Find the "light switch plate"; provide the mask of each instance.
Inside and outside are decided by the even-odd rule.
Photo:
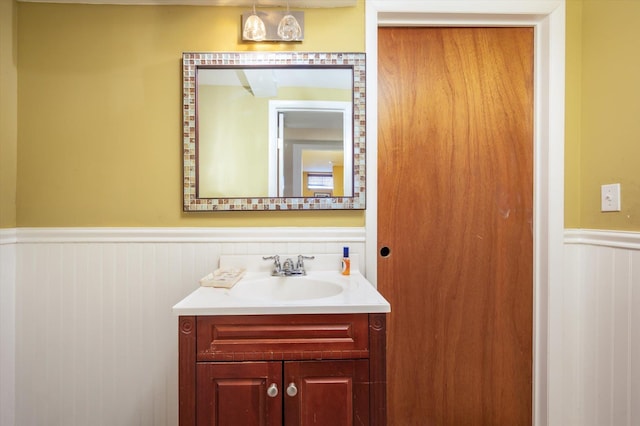
[[[621,207],[620,184],[618,183],[614,184],[601,185],[601,211],[606,212],[621,211]]]

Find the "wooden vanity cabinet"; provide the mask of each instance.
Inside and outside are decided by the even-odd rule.
[[[237,363],[217,362],[197,363],[196,370],[196,425],[229,425],[264,426],[282,425],[282,394],[281,390],[282,374],[281,362],[243,362]],[[268,397],[268,387],[277,385],[279,392],[272,397]]]
[[[244,425],[288,426],[307,425],[358,426],[386,424],[386,386],[385,353],[386,314],[314,314],[308,315],[194,316],[181,316],[179,320],[179,411],[180,426],[227,425]]]

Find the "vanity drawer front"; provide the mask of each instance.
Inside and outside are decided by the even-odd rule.
[[[320,315],[261,315],[239,316],[203,316],[197,318],[197,361],[289,360],[308,359],[326,359],[369,358],[368,327],[368,314],[324,314]]]

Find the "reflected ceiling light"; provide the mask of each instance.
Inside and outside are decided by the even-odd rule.
[[[265,25],[261,18],[256,14],[255,3],[253,6],[253,13],[246,20],[244,24],[243,33],[243,38],[248,40],[259,41],[264,40],[266,36],[266,32]]]
[[[287,8],[285,16],[280,20],[277,31],[278,36],[283,40],[287,41],[291,41],[298,40],[302,37],[302,30],[300,25],[294,16],[290,12],[289,8],[289,4],[287,1]]]

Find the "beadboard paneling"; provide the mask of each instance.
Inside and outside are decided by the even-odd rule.
[[[149,230],[151,229],[20,229],[12,236],[0,238],[0,379],[0,425],[81,425],[177,425],[177,322],[170,307],[196,287],[198,279],[213,269],[219,254],[311,253],[340,253],[344,244],[364,258],[364,230],[352,229],[219,230],[211,229]],[[562,365],[561,389],[553,393],[562,399],[561,426],[640,425],[640,238],[640,234],[571,230],[565,233],[563,300],[552,300],[563,307],[561,348],[554,347],[552,353]],[[15,375],[15,394],[9,380]],[[17,353],[11,350],[12,338]],[[13,397],[17,407],[12,410]]]
[[[640,234],[593,231],[567,232],[565,251],[567,270],[566,286],[572,290],[565,292],[567,299],[563,305],[577,307],[569,314],[572,321],[567,323],[565,348],[567,395],[567,424],[584,426],[619,425],[629,426],[640,424]]]
[[[556,329],[553,334],[558,337],[550,344],[550,350],[557,358],[551,360],[559,367],[554,370],[559,377],[552,378],[556,385],[550,388],[552,393],[549,397],[562,402],[556,405],[561,411],[554,414],[554,424],[561,426],[583,426],[582,389],[585,377],[583,373],[579,362],[582,352],[582,324],[580,319],[584,317],[583,306],[581,293],[582,271],[581,261],[582,253],[582,246],[576,245],[574,246],[565,246],[564,260],[564,278],[562,290],[554,292],[561,296],[551,302],[558,307],[554,309],[561,316],[559,320],[550,323]]]
[[[80,426],[177,425],[177,320],[170,308],[197,287],[197,280],[216,268],[218,256],[224,254],[341,253],[343,245],[350,246],[352,253],[364,256],[364,229],[247,229],[238,230],[192,229],[163,230],[133,229],[20,229],[18,233],[17,256],[16,343],[17,350],[16,385],[16,425]]]
[[[15,407],[16,331],[15,306],[16,288],[16,233],[14,229],[1,229],[0,234],[0,426],[15,426]]]

